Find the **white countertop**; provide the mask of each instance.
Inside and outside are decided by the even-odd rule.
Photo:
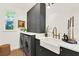
[[[79,43],[77,44],[72,44],[64,42],[65,41],[60,40],[60,46],[66,48],[74,51],[79,52]]]
[[[38,33],[26,32],[21,32],[29,35],[36,35],[36,39],[39,39],[40,41],[40,45],[52,51],[53,52],[58,53],[56,54],[60,54],[60,47],[63,47],[74,51],[79,52],[79,43],[77,44],[70,44],[65,42],[60,39],[55,39],[51,37],[46,37],[45,38],[44,33]]]
[[[21,31],[21,33],[22,33],[30,35],[44,35],[44,33],[39,33],[29,32],[25,32]]]

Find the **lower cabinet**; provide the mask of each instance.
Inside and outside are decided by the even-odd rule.
[[[20,48],[22,48],[22,49],[25,53],[29,52],[27,53],[31,56],[79,56],[79,53],[66,48],[62,47],[60,47],[60,54],[59,55],[41,46],[40,45],[40,40],[39,39],[35,39],[35,36],[33,36],[21,33],[20,36]]]
[[[60,47],[60,56],[79,56],[79,53],[66,48]]]
[[[40,56],[57,56],[59,55],[55,53],[41,46],[40,47]]]
[[[38,55],[43,56],[79,56],[79,53],[66,48],[60,47],[60,54],[59,55],[45,48],[41,46],[40,47],[40,54]]]
[[[79,56],[79,53],[66,48],[62,47],[60,47],[60,54],[59,55],[45,48],[41,46],[40,45],[40,40],[37,40],[36,38],[36,56]]]
[[[36,39],[36,56],[40,56],[40,40]]]
[[[35,35],[30,35],[22,33],[20,33],[20,48],[23,50],[26,55],[31,56],[35,56],[36,55],[36,51],[35,40]]]

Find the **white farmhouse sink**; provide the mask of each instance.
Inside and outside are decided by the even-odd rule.
[[[59,39],[55,39],[51,37],[46,37],[41,35],[40,37],[40,35],[38,36],[37,34],[36,38],[39,39],[40,39],[40,45],[45,48],[57,54],[60,54],[60,45],[59,42],[60,44]]]
[[[59,42],[55,39],[49,37],[45,37],[40,40],[40,45],[44,47],[45,48],[46,48],[51,51],[57,54],[60,54],[60,47]]]
[[[60,47],[59,42],[60,44],[59,39],[55,39],[51,37],[42,37],[41,41],[42,41],[48,44],[58,46],[56,47]]]

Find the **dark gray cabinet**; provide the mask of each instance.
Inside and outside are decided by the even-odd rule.
[[[60,56],[79,56],[79,53],[66,48],[62,47],[60,49]]]
[[[57,56],[59,55],[55,53],[41,46],[40,47],[40,56]]]
[[[46,7],[44,3],[38,3],[30,9],[27,13],[27,31],[30,32],[41,33],[45,33],[45,27],[46,23],[45,25],[46,20],[45,22],[46,14]]]
[[[36,56],[40,56],[40,40],[36,39]]]
[[[22,33],[20,33],[20,47],[21,49],[24,48],[24,43],[23,45],[24,38],[24,34]]]
[[[79,53],[66,48],[62,47],[60,47],[60,54],[57,54],[41,46],[40,45],[40,40],[36,40],[36,56],[79,56]]]
[[[35,35],[29,35],[21,33],[20,34],[20,48],[24,51],[26,55],[37,56],[79,56],[79,53],[69,49],[62,47],[60,47],[60,54],[59,55],[41,46],[40,45],[40,40],[35,38]]]
[[[35,56],[36,54],[35,39],[35,35],[29,35],[21,33],[20,36],[20,46],[22,50],[23,50],[26,55],[31,56]]]
[[[40,56],[79,56],[79,52],[76,52],[72,50],[65,48],[61,47],[60,50],[60,54],[57,54],[41,46],[40,47]]]

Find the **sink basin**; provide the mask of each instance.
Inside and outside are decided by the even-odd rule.
[[[57,39],[50,37],[44,37],[46,36],[39,34],[41,35],[36,35],[36,38],[40,40],[41,41],[45,42],[45,43],[53,45],[51,44],[53,44],[57,46],[59,45],[59,40],[61,39]]]
[[[60,54],[60,44],[58,40],[51,37],[42,37],[42,39],[40,41],[40,45],[44,47],[53,52],[57,54]]]
[[[51,45],[60,46],[59,43],[60,45],[59,40],[60,39],[55,39],[51,37],[43,37],[42,36],[41,41]]]

